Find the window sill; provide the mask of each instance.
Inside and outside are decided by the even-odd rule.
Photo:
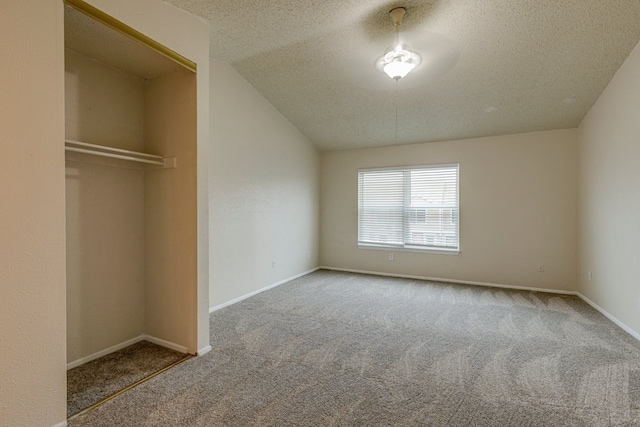
[[[443,255],[458,255],[461,253],[460,250],[445,249],[434,249],[432,248],[426,249],[415,247],[397,247],[387,246],[368,244],[358,244],[358,248],[361,249],[388,251],[403,252],[408,252],[425,253]]]

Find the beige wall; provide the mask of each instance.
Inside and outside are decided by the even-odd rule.
[[[18,2],[0,1],[0,51],[2,55],[0,102],[0,144],[3,152],[0,158],[0,350],[0,424],[15,427],[50,426],[66,418],[65,236],[64,125],[64,98],[62,2],[46,0],[26,0]]]
[[[324,152],[321,157],[321,266],[508,285],[572,291],[576,289],[575,277],[576,261],[576,222],[577,130],[564,130],[475,139],[358,150]],[[357,173],[359,168],[438,164],[460,163],[460,255],[455,255],[364,249],[357,248]],[[539,264],[545,264],[545,273],[536,271]],[[395,260],[390,262],[387,255],[393,251]]]
[[[210,169],[211,271],[210,305],[213,307],[316,267],[318,254],[319,173],[318,154],[306,138],[302,135],[229,65],[211,62],[211,165]],[[272,269],[272,261],[277,262]]]
[[[145,85],[145,149],[151,153],[162,153],[163,157],[177,157],[178,167],[174,169],[146,169],[144,187],[146,311],[146,328],[149,335],[185,347],[192,353],[198,351],[195,340],[197,263],[196,183],[196,78],[192,72],[183,70],[148,80]]]
[[[156,0],[88,0],[89,3],[196,63],[198,70],[196,80],[197,93],[196,97],[197,109],[197,209],[196,213],[197,223],[197,294],[195,304],[197,304],[197,325],[197,336],[195,340],[198,351],[207,350],[209,343],[209,318],[208,314],[209,276],[209,225],[208,212],[209,126],[209,27],[207,21],[180,10],[166,3]]]
[[[67,139],[88,142],[136,151],[144,151],[144,134],[143,123],[144,101],[144,80],[66,48],[65,54],[65,130]]]
[[[67,362],[73,362],[143,334],[145,325],[144,238],[144,172],[142,167],[133,163],[67,152],[66,172],[67,334]],[[143,152],[144,81],[66,49],[65,54],[65,118],[67,139],[100,144]]]
[[[579,291],[640,335],[640,161],[640,48],[638,44],[580,125],[579,232]],[[588,271],[592,271],[592,281],[588,280]]]

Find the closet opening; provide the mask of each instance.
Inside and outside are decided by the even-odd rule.
[[[65,118],[66,138],[64,145],[66,156],[67,348],[68,416],[72,417],[191,357],[197,322],[194,303],[197,292],[196,144],[197,140],[196,73],[194,64],[82,1],[67,0],[64,7],[65,39]]]

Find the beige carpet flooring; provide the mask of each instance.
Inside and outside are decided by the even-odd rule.
[[[121,390],[185,357],[182,353],[146,341],[142,341],[67,371],[67,416],[71,416]]]
[[[211,353],[181,364],[71,422],[70,426],[545,426],[640,426],[640,343],[576,297],[322,271],[310,274],[211,314]]]

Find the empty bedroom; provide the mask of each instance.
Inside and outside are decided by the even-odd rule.
[[[293,1],[289,0],[28,0],[1,2],[0,50],[3,54],[0,134],[5,152],[0,170],[0,426],[640,426],[640,5],[637,0],[532,1],[520,0]]]

